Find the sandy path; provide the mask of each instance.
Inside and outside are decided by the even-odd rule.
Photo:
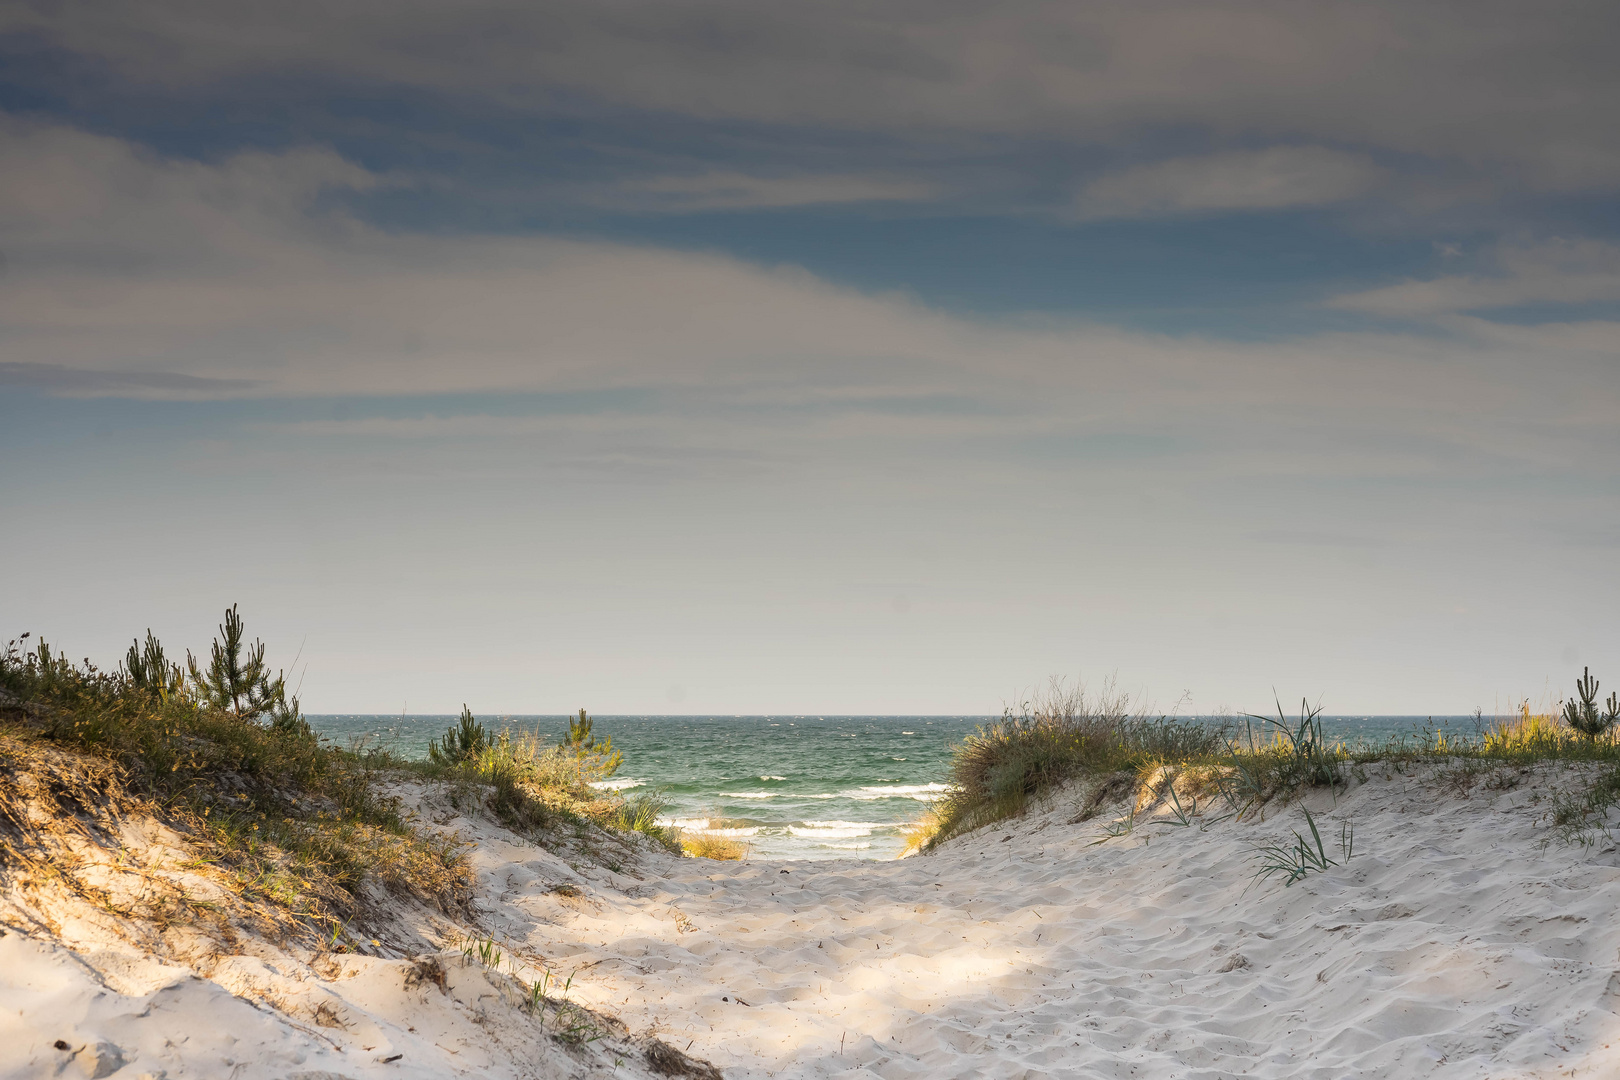
[[[1251,885],[1254,842],[1281,838],[1303,819],[1297,807],[1274,811],[1263,823],[1220,823],[1207,830],[1139,825],[1134,835],[1095,846],[1100,820],[1074,825],[1065,801],[987,836],[963,838],[934,855],[891,863],[720,863],[668,859],[643,867],[641,882],[584,866],[578,873],[537,849],[475,823],[487,926],[499,937],[577,974],[574,994],[721,1066],[728,1077],[1255,1077],[1620,1075],[1620,869],[1613,845],[1546,845],[1536,777],[1525,775],[1515,790],[1440,797],[1434,784],[1389,774],[1333,801],[1314,797],[1333,853],[1340,819],[1356,821],[1356,858],[1288,889],[1279,882]],[[549,890],[570,881],[583,892],[573,899]]]
[[[1298,807],[1276,808],[1265,821],[1180,829],[1142,822],[1133,834],[1095,845],[1102,819],[1072,825],[1073,803],[1062,796],[1020,821],[904,862],[719,863],[649,854],[597,839],[595,860],[578,847],[549,852],[485,821],[458,816],[430,791],[400,785],[435,820],[476,840],[477,922],[505,954],[496,972],[444,945],[467,931],[432,917],[413,930],[403,907],[392,940],[366,954],[302,959],[244,939],[230,956],[215,949],[190,966],[146,957],[93,911],[61,906],[54,938],[14,928],[0,935],[0,1078],[87,1075],[156,1080],[228,1076],[244,1080],[365,1080],[384,1077],[649,1078],[658,1073],[645,1058],[648,1032],[721,1067],[728,1079],[830,1077],[1283,1078],[1620,1076],[1620,856],[1605,835],[1586,847],[1550,840],[1545,798],[1558,773],[1500,775],[1498,789],[1446,795],[1433,780],[1379,774],[1339,799],[1312,797],[1334,855],[1339,821],[1355,821],[1357,857],[1295,886],[1252,882],[1255,843],[1280,839],[1303,820]],[[547,966],[572,983],[571,1000],[621,1018],[630,1029],[575,1047],[555,1038],[570,1013],[536,1018],[521,989]]]

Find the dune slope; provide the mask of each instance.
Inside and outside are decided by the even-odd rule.
[[[1175,827],[1163,804],[1143,810],[1132,832],[1098,843],[1108,816],[1075,822],[1083,790],[1060,792],[1017,821],[954,840],[935,853],[890,863],[721,863],[599,844],[544,848],[443,802],[429,787],[397,785],[423,818],[471,839],[478,886],[470,917],[454,920],[399,903],[381,943],[342,955],[300,956],[245,937],[146,947],[90,908],[57,907],[53,926],[27,922],[23,897],[6,896],[8,929],[0,944],[0,1076],[184,1077],[583,1076],[709,1075],[708,1059],[730,1079],[824,1077],[1519,1077],[1620,1075],[1620,855],[1602,832],[1586,845],[1558,842],[1545,820],[1548,793],[1571,778],[1555,769],[1506,770],[1472,787],[1374,767],[1352,791],[1309,797],[1335,865],[1294,885],[1254,880],[1256,845],[1286,838],[1304,822],[1299,805],[1271,807],[1264,820]],[[538,1018],[521,1000],[522,987],[545,977],[553,1004]],[[1337,838],[1341,822],[1355,822],[1354,856],[1345,860]],[[482,940],[482,955],[457,941]]]
[[[892,863],[706,863],[670,860],[641,884],[583,878],[577,900],[547,892],[557,868],[488,833],[477,854],[492,931],[573,971],[586,998],[722,1067],[726,1077],[1271,1077],[1620,1075],[1619,856],[1603,834],[1588,846],[1551,841],[1543,810],[1549,788],[1569,779],[1555,770],[1508,771],[1466,793],[1376,766],[1353,791],[1310,797],[1335,866],[1288,888],[1278,880],[1254,883],[1254,845],[1285,838],[1304,821],[1299,806],[1273,807],[1263,821],[1170,827],[1164,807],[1147,811],[1131,835],[1096,844],[1104,818],[1072,823],[1079,793],[1061,794],[1021,820],[951,842],[937,853]],[[1344,861],[1337,837],[1342,820],[1355,822],[1354,856]]]

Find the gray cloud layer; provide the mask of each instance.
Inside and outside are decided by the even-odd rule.
[[[0,30],[38,34],[152,84],[199,87],[219,79],[299,72],[388,87],[418,87],[545,113],[569,112],[582,101],[720,120],[916,135],[922,132],[1130,147],[1149,131],[1195,132],[1214,149],[1320,155],[1314,160],[1211,158],[1217,177],[1254,179],[1277,196],[1268,204],[1240,191],[1211,206],[1309,205],[1366,191],[1373,173],[1359,153],[1417,156],[1440,171],[1512,188],[1611,190],[1620,180],[1620,138],[1612,121],[1620,99],[1614,54],[1620,9],[1602,2],[1363,4],[1269,0],[1063,3],[1033,0],[993,5],[833,2],[762,5],[741,0],[515,2],[488,0],[403,5],[366,0],[340,5],[295,0],[273,5],[142,0],[114,5],[90,2],[14,4],[0,18]],[[1142,175],[1170,210],[1190,207],[1172,163]],[[1151,200],[1125,198],[1123,210],[1143,213]],[[1101,203],[1121,207],[1104,182]]]
[[[1569,454],[1590,433],[1572,423],[1587,410],[1614,405],[1611,322],[1593,321],[1521,327],[1452,319],[1447,335],[1330,332],[1262,346],[1134,333],[1089,324],[965,319],[898,297],[864,295],[792,269],[768,269],[725,257],[546,237],[431,236],[381,231],[322,205],[321,190],[374,186],[383,180],[328,152],[249,153],[212,165],[160,158],[119,140],[51,127],[13,125],[0,139],[0,234],[14,265],[0,308],[7,331],[8,378],[84,393],[192,396],[292,396],[652,389],[755,416],[794,407],[805,417],[840,411],[914,415],[908,422],[967,433],[1000,426],[1009,408],[1040,425],[1074,413],[1128,425],[1228,411],[1277,410],[1472,442],[1482,417],[1542,415],[1530,456]],[[1579,300],[1616,295],[1613,250],[1603,245],[1555,244],[1503,253],[1495,278],[1439,278],[1341,298],[1349,309],[1437,317],[1518,298]],[[1565,394],[1586,385],[1574,414]],[[948,403],[978,402],[979,415]]]

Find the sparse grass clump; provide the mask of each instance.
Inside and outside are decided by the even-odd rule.
[[[1286,887],[1305,879],[1310,873],[1323,873],[1341,863],[1328,855],[1315,819],[1307,808],[1303,812],[1310,836],[1306,836],[1297,830],[1293,831],[1293,843],[1262,845],[1254,850],[1260,864],[1253,881],[1258,882],[1276,875],[1282,876]],[[1355,856],[1353,824],[1342,822],[1339,840],[1339,852],[1345,863]]]

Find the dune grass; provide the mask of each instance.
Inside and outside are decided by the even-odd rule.
[[[1347,744],[1326,736],[1318,708],[1302,702],[1297,718],[1288,718],[1279,703],[1276,717],[1249,716],[1223,724],[1149,717],[1109,685],[1095,696],[1055,680],[1016,715],[1009,710],[1000,722],[982,728],[955,747],[950,765],[951,791],[907,830],[908,852],[926,851],[947,839],[1020,814],[1037,795],[1073,779],[1089,779],[1090,792],[1077,821],[1124,799],[1131,799],[1131,819],[1117,823],[1116,835],[1130,831],[1138,804],[1173,799],[1172,823],[1190,824],[1202,807],[1217,805],[1235,817],[1262,814],[1273,800],[1286,801],[1310,789],[1343,787],[1362,767],[1379,760],[1400,769],[1417,762],[1444,766],[1444,780],[1463,791],[1483,777],[1487,784],[1507,783],[1504,770],[1544,762],[1587,763],[1606,767],[1589,773],[1585,786],[1557,798],[1553,808],[1553,824],[1575,839],[1620,801],[1620,743],[1615,726],[1590,723],[1572,726],[1556,707],[1533,712],[1526,703],[1516,715],[1480,725],[1472,736],[1428,730],[1374,744]],[[1590,675],[1576,686],[1584,701],[1596,693]]]
[[[1169,761],[1183,762],[1213,758],[1225,744],[1223,731],[1163,718],[1153,719],[1134,709],[1128,696],[1107,685],[1097,696],[1089,696],[1083,687],[1054,682],[1014,716],[1010,710],[1000,722],[979,729],[955,748],[950,765],[951,790],[907,834],[913,850],[924,850],[955,835],[1017,815],[1038,793],[1079,776],[1132,775]]]
[[[439,751],[425,760],[404,759],[379,748],[363,755],[370,766],[449,785],[453,803],[463,806],[481,802],[505,825],[523,835],[593,826],[623,834],[640,834],[673,854],[681,854],[679,829],[658,824],[667,804],[653,791],[629,796],[594,786],[611,777],[622,763],[622,755],[612,749],[610,741],[590,739],[587,725],[584,738],[548,743],[538,735],[505,730],[493,735],[465,709],[462,719],[435,748]]]
[[[64,759],[43,752],[52,747],[101,764],[98,781],[70,794],[62,810],[92,816],[139,808],[182,831],[210,864],[224,870],[244,900],[283,908],[310,922],[338,922],[358,907],[361,883],[368,878],[396,891],[415,894],[447,911],[460,908],[469,893],[470,876],[462,847],[450,839],[412,828],[396,801],[380,793],[366,759],[325,746],[300,725],[255,724],[176,685],[141,685],[123,672],[104,672],[88,661],[75,665],[40,641],[27,651],[14,641],[0,655],[0,768],[8,771],[13,795],[25,773],[33,777],[47,758],[60,770]],[[18,868],[36,844],[17,804],[0,815],[0,861]]]
[[[95,819],[110,837],[120,815],[139,810],[177,829],[245,904],[301,927],[340,926],[363,910],[365,881],[428,901],[448,913],[460,911],[471,894],[471,871],[461,842],[408,819],[398,799],[386,794],[385,781],[413,778],[443,784],[461,805],[486,807],[499,820],[522,833],[563,828],[584,836],[592,827],[644,836],[675,854],[683,852],[679,831],[658,825],[663,805],[656,795],[623,796],[592,785],[612,775],[622,759],[608,740],[594,738],[584,712],[557,746],[531,736],[491,735],[467,712],[426,761],[406,761],[379,749],[333,747],[310,731],[280,683],[263,672],[263,645],[255,642],[241,663],[241,624],[232,608],[226,621],[235,641],[215,642],[215,671],[189,678],[150,635],[115,672],[67,657],[27,635],[0,651],[0,874],[32,872],[60,875],[60,848],[37,828],[40,812],[60,822]],[[217,685],[235,680],[253,691],[233,697]]]

